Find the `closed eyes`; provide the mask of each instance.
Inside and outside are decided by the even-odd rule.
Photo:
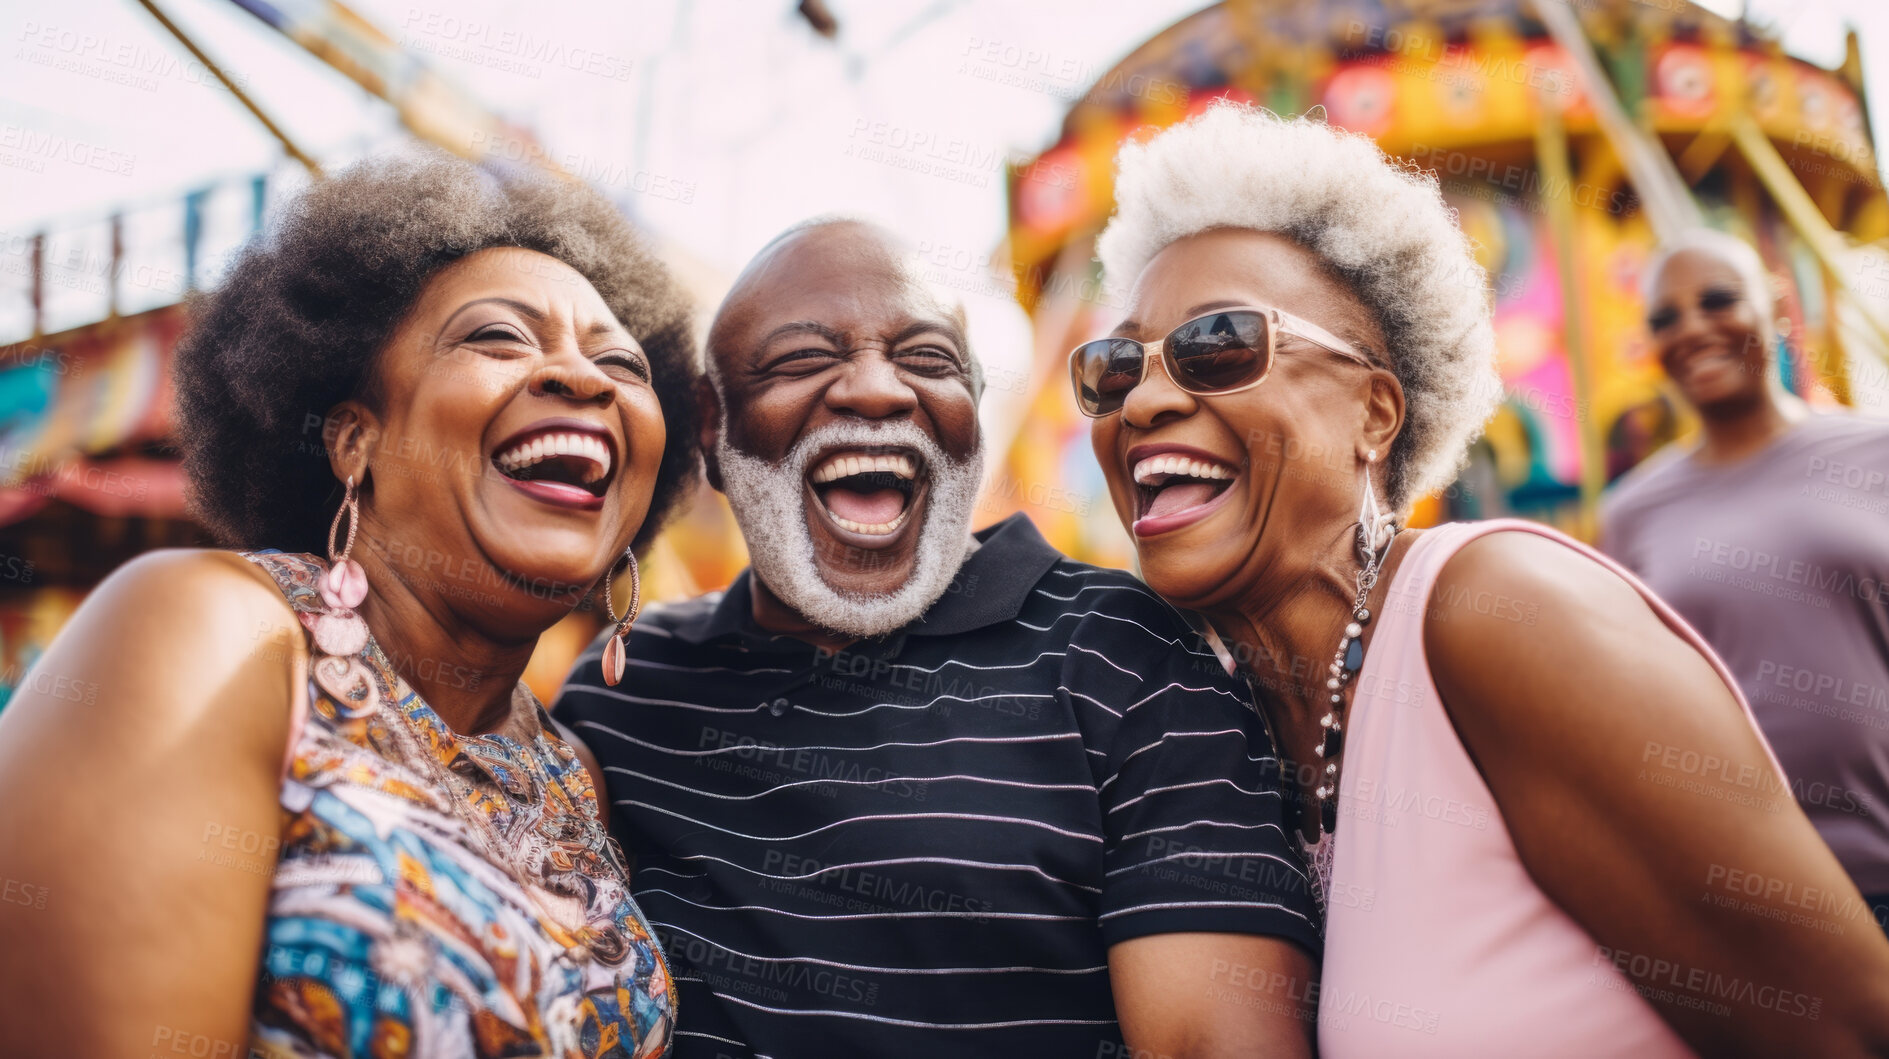
[[[614,375],[625,372],[644,382],[650,381],[652,377],[650,365],[643,356],[624,350],[612,350],[594,357],[592,361],[609,374]]]

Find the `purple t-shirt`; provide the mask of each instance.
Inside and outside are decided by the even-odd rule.
[[[1623,479],[1603,502],[1601,546],[1666,600],[1711,644],[1737,679],[1791,784],[1793,794],[1863,892],[1889,894],[1889,424],[1844,414],[1813,415],[1752,457],[1734,465],[1705,466],[1677,447],[1661,452]]]

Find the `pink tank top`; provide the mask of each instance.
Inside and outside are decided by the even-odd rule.
[[[1411,547],[1386,596],[1355,692],[1342,763],[1338,824],[1334,833],[1319,1016],[1318,1048],[1322,1057],[1636,1056],[1640,1059],[1693,1054],[1609,960],[1598,942],[1539,890],[1524,868],[1492,795],[1462,744],[1433,684],[1423,645],[1424,614],[1438,573],[1461,546],[1489,532],[1523,531],[1554,539],[1606,566],[1636,588],[1668,626],[1708,657],[1735,695],[1737,686],[1695,632],[1625,570],[1585,546],[1539,524],[1515,520],[1448,524],[1428,531]],[[1491,606],[1512,606],[1526,622],[1526,605],[1493,599]]]

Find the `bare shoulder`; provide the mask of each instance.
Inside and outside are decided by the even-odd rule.
[[[293,693],[290,677],[298,660],[306,660],[305,638],[291,608],[266,573],[234,552],[205,549],[173,549],[146,554],[121,567],[94,590],[22,681],[23,700],[9,704],[7,714],[57,724],[59,719],[93,725],[103,721],[137,730],[201,730],[213,702],[238,702],[243,708],[218,711],[238,739],[270,745],[279,761]],[[59,709],[61,702],[85,705],[84,718]]]
[[[272,603],[290,620],[294,620],[287,604],[265,571],[236,552],[220,549],[177,548],[146,552],[115,570],[100,586],[97,593],[168,593],[181,601],[231,605]]]
[[[1473,539],[1446,561],[1432,590],[1424,621],[1426,653],[1439,687],[1456,692],[1445,696],[1460,725],[1462,712],[1523,701],[1560,702],[1568,686],[1592,682],[1597,667],[1610,666],[1617,672],[1660,659],[1710,676],[1710,664],[1663,622],[1639,591],[1608,566],[1559,541],[1524,531],[1502,531]],[[1530,691],[1559,692],[1539,698]]]
[[[168,551],[144,556],[122,567],[97,588],[25,675],[0,720],[0,872],[54,895],[47,910],[0,924],[10,944],[0,947],[0,1054],[142,1055],[152,1024],[186,1026],[208,1040],[242,1040],[256,979],[281,822],[281,771],[305,640],[291,610],[265,573],[232,552]],[[243,836],[266,852],[233,870],[216,836]],[[60,1018],[69,995],[109,995],[114,1002],[77,1018]]]
[[[1660,620],[1637,590],[1611,568],[1583,552],[1551,538],[1517,529],[1485,534],[1463,545],[1439,570],[1426,613],[1426,636],[1431,644],[1441,646],[1464,640],[1463,630],[1474,632],[1476,641],[1494,635],[1503,640],[1538,637],[1544,629],[1581,626],[1598,617],[1611,621]]]
[[[103,582],[74,617],[71,628],[82,633],[135,630],[139,639],[171,647],[190,648],[199,659],[249,654],[258,643],[299,627],[292,608],[266,572],[234,552],[212,549],[169,549],[145,554],[122,566]]]

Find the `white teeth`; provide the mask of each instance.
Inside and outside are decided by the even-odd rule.
[[[859,474],[879,472],[890,473],[907,480],[914,479],[916,475],[916,465],[910,457],[902,455],[889,455],[837,456],[830,458],[815,469],[809,477],[814,484],[820,484]]]
[[[494,464],[506,471],[516,471],[549,458],[561,456],[574,456],[588,461],[589,465],[583,474],[583,483],[588,484],[601,480],[609,474],[612,461],[609,447],[602,439],[590,434],[553,433],[537,435],[500,451],[493,456]]]
[[[1236,473],[1224,465],[1202,461],[1176,455],[1158,455],[1144,459],[1135,465],[1132,472],[1135,482],[1140,485],[1150,485],[1161,484],[1154,479],[1164,476],[1183,477],[1206,480],[1231,480]]]
[[[889,522],[877,524],[863,524],[828,513],[836,525],[850,531],[866,535],[885,535],[896,531],[905,521],[907,513],[903,512],[896,518]]]

